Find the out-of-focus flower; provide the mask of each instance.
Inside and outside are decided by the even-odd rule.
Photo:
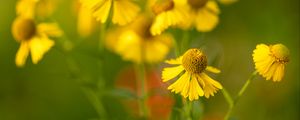
[[[123,25],[127,24],[133,20],[138,14],[140,10],[139,6],[138,6],[130,0],[81,0],[82,4],[88,8],[93,12],[93,16],[97,17],[96,18],[96,20],[101,21],[101,23],[105,23],[107,20],[109,16],[110,11],[112,11],[112,22],[115,24]]]
[[[148,108],[149,108],[149,120],[164,120],[168,119],[169,115],[170,115],[174,101],[166,89],[162,89],[166,84],[162,83],[160,79],[158,73],[153,70],[146,70],[146,91],[149,95],[146,100]],[[120,88],[129,90],[138,95],[141,92],[139,84],[136,83],[140,81],[136,78],[136,73],[132,67],[129,68],[123,69],[120,73],[117,78],[116,85],[117,88]],[[138,100],[134,99],[135,100],[122,100],[126,107],[130,108],[131,112],[134,116],[138,116],[139,109],[138,104]]]
[[[162,0],[164,1],[158,0],[151,0],[155,2],[149,3],[153,5],[151,5],[152,11],[155,15],[155,19],[150,29],[152,35],[157,35],[161,34],[164,30],[171,26],[174,26],[179,24],[183,22],[187,17],[188,7],[186,4],[185,0]]]
[[[208,32],[214,29],[218,23],[219,22],[219,18],[218,16],[220,13],[220,11],[217,4],[215,0],[187,0],[188,5],[190,9],[189,10],[190,15],[189,18],[186,18],[184,23],[179,26],[185,29],[189,28],[195,25],[196,29],[200,32]]]
[[[50,36],[57,37],[62,35],[62,32],[55,23],[44,23],[36,24],[34,20],[30,18],[27,18],[19,17],[14,20],[12,27],[12,33],[14,38],[21,44],[19,49],[16,55],[16,57],[15,61],[17,66],[20,67],[24,66],[25,63],[30,51],[32,61],[35,65],[36,64],[40,61],[45,53],[54,45],[54,41],[53,41],[48,37]]]
[[[163,60],[164,58],[168,53],[172,44],[173,38],[171,35],[167,34],[163,34],[156,36],[152,36],[150,33],[150,27],[152,23],[151,19],[144,16],[140,16],[131,24],[123,28],[119,28],[119,29],[108,33],[107,36],[106,43],[107,47],[111,49],[117,53],[117,54],[121,55],[124,60],[127,60],[132,61],[136,63],[146,62],[147,63],[155,63]]]
[[[271,45],[268,46],[264,44],[259,44],[253,52],[253,58],[255,65],[256,71],[257,69],[258,73],[268,80],[273,79],[274,82],[279,81],[281,81],[284,75],[285,66],[289,60],[289,49],[285,46],[283,44],[279,44]]]
[[[169,86],[168,89],[176,93],[181,93],[181,94],[184,98],[188,97],[190,101],[196,100],[199,99],[199,96],[204,96],[208,98],[216,93],[218,89],[222,89],[222,85],[218,82],[209,77],[204,71],[208,71],[214,73],[220,73],[220,70],[217,69],[210,66],[207,66],[207,58],[206,56],[201,50],[197,49],[190,49],[184,53],[184,55],[174,60],[174,59],[165,62],[172,65],[176,65],[178,66],[164,68],[162,75],[163,82],[166,82],[171,80],[178,76],[179,76],[179,79]]]

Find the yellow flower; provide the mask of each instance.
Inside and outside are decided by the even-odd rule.
[[[132,61],[136,63],[146,62],[147,63],[155,63],[160,61],[164,59],[164,58],[168,53],[172,44],[173,39],[171,35],[167,34],[163,34],[156,36],[152,36],[149,29],[151,25],[151,19],[148,18],[144,16],[139,16],[133,23],[128,25],[123,28],[119,28],[119,29],[112,32],[109,32],[107,36],[106,43],[107,46],[118,54],[121,55],[124,60],[127,60]]]
[[[127,24],[133,20],[137,15],[140,10],[140,8],[134,3],[130,0],[81,0],[82,4],[87,7],[93,11],[93,16],[95,16],[98,21],[101,21],[101,23],[105,23],[107,20],[110,12],[111,10],[113,14],[112,17],[112,22],[115,24],[123,25]]]
[[[208,98],[216,93],[218,89],[222,89],[222,85],[218,82],[214,80],[205,73],[205,71],[211,72],[214,73],[220,73],[220,70],[210,66],[207,66],[207,58],[206,56],[201,50],[197,49],[190,49],[184,53],[184,55],[174,60],[174,59],[166,61],[166,63],[173,65],[177,65],[178,66],[164,68],[162,75],[163,82],[166,82],[171,80],[177,77],[178,76],[179,78],[172,84],[167,88],[170,90],[176,93],[181,93],[181,94],[184,98],[188,97],[190,101],[196,100],[199,99],[199,96],[204,96]]]
[[[274,82],[279,81],[281,81],[284,75],[284,71],[286,63],[289,61],[289,51],[287,47],[282,44],[268,45],[270,46],[268,46],[264,44],[259,44],[253,52],[253,58],[255,65],[255,67],[259,74],[261,75],[268,80],[269,80],[272,78]]]
[[[183,22],[187,16],[188,12],[187,14],[188,5],[187,7],[184,0],[165,0],[162,2],[157,2],[160,0],[155,0],[155,2],[153,2],[152,9],[152,10],[155,15],[155,19],[150,29],[152,35],[158,35],[160,34],[169,27],[171,26],[175,26]]]
[[[185,20],[185,23],[182,24],[181,27],[186,28],[188,28],[194,25],[199,32],[208,32],[214,29],[218,23],[219,22],[219,18],[218,16],[220,13],[220,11],[217,4],[214,0],[187,0],[188,6],[190,7],[189,14],[190,12],[190,17]]]
[[[12,27],[12,33],[14,38],[21,44],[19,49],[16,55],[16,57],[15,61],[17,66],[20,67],[24,66],[25,63],[30,51],[32,61],[35,65],[36,64],[40,61],[45,53],[54,45],[54,41],[53,41],[47,36],[60,36],[62,35],[62,31],[60,31],[57,25],[53,23],[51,24],[47,23],[43,23],[36,25],[36,24],[33,19],[27,18],[19,17],[14,20]]]

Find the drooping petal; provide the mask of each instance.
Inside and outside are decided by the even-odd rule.
[[[101,21],[99,22],[104,23],[106,22],[109,15],[110,9],[111,9],[112,1],[113,0],[98,0],[98,2],[94,4],[94,6],[91,8],[95,8],[93,14],[94,17],[96,17],[96,20]],[[89,0],[87,1],[92,1],[93,3],[96,1],[94,0]],[[89,5],[92,6],[93,4]]]
[[[23,41],[25,42],[22,42],[18,51],[16,55],[15,62],[18,67],[23,67],[29,54],[29,46],[27,41]]]
[[[155,36],[155,35],[159,35],[165,30],[169,27],[171,26],[180,25],[178,24],[184,21],[184,16],[182,12],[178,9],[174,9],[172,10],[166,11],[161,13],[156,16],[154,21],[150,29],[151,34]]]
[[[174,78],[180,74],[184,69],[185,68],[181,65],[174,67],[164,68],[163,73],[162,71],[162,76],[163,82],[166,82]]]
[[[183,91],[183,85],[187,83],[185,82],[189,82],[189,77],[190,77],[188,73],[184,73],[179,79],[168,87],[169,90],[172,90],[172,92],[178,93]]]
[[[203,80],[205,82],[205,86],[203,87],[204,91],[204,96],[207,98],[211,97],[209,96],[214,96],[214,93],[216,93],[218,89],[222,89],[222,85],[218,82],[214,80],[204,73],[202,73],[198,76],[200,76],[199,78]]]
[[[182,90],[181,95],[185,98],[187,98],[189,94],[190,82],[191,76],[188,72],[187,74],[188,76],[186,80],[184,80],[183,84],[179,87],[182,87]]]
[[[189,100],[191,101],[199,99],[199,96],[203,96],[204,94],[203,90],[202,89],[197,81],[197,77],[196,76],[192,76],[191,79],[190,85],[189,96]]]
[[[35,37],[31,39],[29,45],[30,45],[30,49],[32,61],[35,64],[37,64],[43,57],[45,53],[49,51],[52,46],[54,46],[54,41],[50,40],[47,36],[42,36],[44,37]]]
[[[95,23],[94,19],[92,15],[92,11],[89,9],[85,7],[81,6],[80,5],[79,13],[78,13],[77,30],[80,36],[84,37],[89,36],[92,32],[94,28],[94,23]]]
[[[274,81],[278,81],[278,82],[282,80],[284,73],[285,65],[283,64],[279,64],[276,69],[274,73],[273,80]]]

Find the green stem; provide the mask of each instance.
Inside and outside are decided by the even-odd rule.
[[[145,119],[148,117],[148,109],[146,103],[147,94],[146,91],[146,80],[145,71],[145,67],[144,63],[140,63],[142,64],[138,64],[137,67],[136,71],[137,75],[137,83],[141,83],[136,85],[140,87],[141,88],[137,88],[141,90],[140,96],[138,100],[139,102],[139,106],[140,116]]]
[[[228,120],[229,119],[231,114],[233,110],[233,109],[240,98],[244,93],[245,91],[248,87],[251,81],[253,80],[257,73],[257,71],[255,71],[255,73],[254,71],[243,86],[238,93],[238,94],[234,100],[232,98],[224,88],[222,91],[229,105],[229,108],[226,115],[225,114],[224,120]]]
[[[107,116],[106,115],[106,111],[102,102],[101,98],[99,98],[97,94],[92,90],[91,89],[82,87],[82,88],[88,99],[95,108],[98,115],[101,120],[106,120]]]
[[[185,111],[186,120],[192,120],[192,102],[188,100],[187,100],[184,105]]]
[[[181,51],[179,52],[184,53],[184,50],[185,52],[187,48],[189,43],[190,36],[188,35],[190,35],[189,32],[190,31],[184,31],[182,38],[181,45]]]

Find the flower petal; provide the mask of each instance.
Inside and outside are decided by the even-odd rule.
[[[206,68],[206,72],[207,71],[214,73],[218,73],[222,72],[218,69],[211,66],[207,66]]]
[[[180,74],[184,69],[185,68],[181,65],[174,67],[164,68],[163,73],[162,71],[162,76],[163,82],[166,82],[174,78]]]
[[[182,56],[179,57],[175,59],[166,60],[165,62],[169,64],[172,64],[177,65],[182,64]]]
[[[47,37],[45,36],[41,37],[35,37],[31,39],[29,45],[30,43],[30,49],[32,61],[35,64],[37,64],[42,58],[45,53],[50,50],[50,49],[54,44],[54,42]]]
[[[18,67],[23,67],[29,54],[29,46],[27,41],[23,42],[22,42],[18,51],[16,55],[15,62]]]
[[[113,12],[113,16],[112,20],[114,24],[124,25],[132,21],[137,16],[139,11],[140,11],[140,8],[135,4],[127,0],[116,0],[115,2],[114,0]]]

